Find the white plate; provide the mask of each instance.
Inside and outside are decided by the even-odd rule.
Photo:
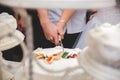
[[[14,36],[5,36],[4,38],[0,39],[0,51],[4,51],[5,50],[10,49],[18,45],[24,40],[24,36],[20,31],[16,30],[14,34]]]
[[[115,6],[116,4],[116,0],[0,0],[0,3],[6,5],[13,7],[17,7],[28,8],[65,8],[80,9],[89,9],[98,8],[102,8],[106,7]]]

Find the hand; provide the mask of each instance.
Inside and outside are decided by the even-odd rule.
[[[59,37],[56,25],[54,25],[54,24],[50,22],[45,22],[47,23],[42,24],[42,26],[46,39],[54,43],[56,44],[54,45],[59,45]]]
[[[63,10],[63,11],[57,23],[57,25],[58,33],[62,40],[64,37],[64,28],[65,28],[67,23],[70,19],[76,10],[70,9],[72,10],[68,9],[67,9]]]
[[[65,24],[64,23],[60,23],[58,22],[56,26],[57,26],[58,36],[59,34],[59,40],[62,41],[60,40],[64,39],[64,28]]]

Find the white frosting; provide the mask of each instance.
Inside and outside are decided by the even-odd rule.
[[[13,16],[8,14],[9,13],[1,13],[0,16],[0,51],[3,51],[14,47],[21,43],[24,39],[24,36],[20,31],[16,30],[17,26],[17,24],[16,20]],[[9,33],[13,35],[11,36],[7,36]]]
[[[0,51],[3,51],[14,47],[21,43],[24,39],[25,37],[20,31],[16,30],[14,34],[14,36],[6,36],[0,40]],[[15,36],[17,37],[14,37]]]
[[[55,71],[60,71],[66,69],[73,68],[77,66],[79,66],[77,59],[78,58],[64,59],[60,58],[62,59],[55,61],[51,64],[49,64],[45,63],[45,60],[38,60],[40,64],[46,68],[47,69],[51,70],[52,72],[52,70]],[[55,54],[56,52],[56,54],[62,51],[62,48],[59,46],[51,48],[49,48],[41,49],[43,48],[38,48],[32,52],[35,54],[38,53],[42,53],[48,56],[52,54]],[[77,53],[75,54],[79,53],[78,54],[80,53],[80,49],[76,48],[74,49],[64,48],[64,51],[69,52],[69,54]],[[34,65],[34,71],[38,73],[44,73],[41,71],[39,72],[36,66],[38,65]]]
[[[3,23],[7,25],[3,27],[5,27],[8,26],[13,29],[16,29],[17,28],[17,24],[16,20],[13,16],[8,14],[9,13],[1,13],[0,16],[0,23]]]
[[[113,25],[106,23],[102,25],[98,27],[97,27],[90,31],[87,37],[87,39],[88,45],[90,49],[92,52],[92,54],[97,54],[98,52],[100,56],[101,54],[103,58],[104,57],[106,59],[116,61],[120,60],[120,27],[119,23],[118,25]]]
[[[117,43],[120,41],[120,34],[119,36],[120,32],[120,26],[119,25],[115,26],[111,25],[107,23],[105,24],[101,25],[103,26],[97,27],[91,31],[91,35],[95,38],[101,42],[114,46],[116,46],[120,47],[120,44]]]
[[[70,78],[68,77],[72,77],[77,74],[81,74],[84,73],[84,70],[80,68],[78,69],[76,69],[80,66],[79,65],[77,58],[73,58],[65,59],[61,58],[61,59],[53,61],[53,63],[49,64],[45,63],[45,60],[44,59],[38,60],[37,60],[38,62],[41,66],[38,66],[38,64],[37,65],[34,59],[33,62],[33,70],[34,74],[38,74],[38,77],[41,77],[42,75],[42,79],[47,80],[48,77],[49,79],[50,80],[56,80],[60,79],[63,80],[64,76]],[[62,51],[62,48],[59,46],[55,46],[57,47],[49,48],[43,48],[45,49],[41,48],[38,48],[32,52],[34,53],[32,54],[41,53],[48,55],[55,54],[53,53],[58,53]],[[72,53],[80,53],[80,49],[76,48],[74,49],[64,48],[64,51]],[[73,74],[70,74],[71,73]]]

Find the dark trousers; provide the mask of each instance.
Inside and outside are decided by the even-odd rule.
[[[72,48],[77,38],[80,33],[70,34],[65,33],[65,34],[64,38],[62,42],[63,42],[64,48]]]

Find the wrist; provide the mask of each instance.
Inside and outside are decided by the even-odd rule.
[[[57,24],[58,25],[63,28],[65,27],[67,22],[66,21],[65,19],[62,19],[58,21]]]
[[[62,23],[66,23],[66,20],[65,19],[61,19],[57,22]]]

